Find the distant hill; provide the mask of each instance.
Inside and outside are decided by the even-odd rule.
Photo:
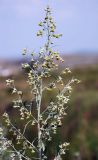
[[[91,65],[98,64],[98,55],[96,54],[75,54],[73,55],[67,55],[63,56],[63,57],[65,61],[66,62],[62,65],[66,65],[65,66],[73,68],[74,67],[86,67],[87,65]]]
[[[12,60],[14,61],[8,60],[3,59],[1,60],[0,61],[0,76],[4,76],[5,77],[13,74],[17,74],[20,70],[21,67],[19,62],[16,60]]]
[[[98,64],[98,55],[96,54],[86,54],[82,53],[84,54],[80,54],[64,55],[63,53],[63,57],[65,61],[63,64],[63,66],[70,67],[70,68],[77,67],[84,67],[88,65]],[[26,61],[25,59],[15,60],[7,60],[4,59],[0,60],[0,76],[9,76],[9,75],[18,73],[21,69],[21,63]]]

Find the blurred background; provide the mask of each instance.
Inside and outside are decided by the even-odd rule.
[[[36,0],[13,0],[0,0],[0,113],[2,114],[6,108],[10,112],[11,106],[11,102],[13,98],[10,94],[10,90],[6,86],[5,80],[9,78],[14,78],[17,87],[21,89],[24,93],[24,100],[29,99],[29,89],[26,83],[26,74],[25,76],[21,69],[21,64],[24,60],[21,55],[22,49],[26,47],[30,51],[34,50],[36,53],[43,45],[45,40],[36,38],[36,33],[39,28],[37,25],[40,20],[43,20],[44,14],[44,9],[48,4],[52,7],[53,16],[56,22],[58,32],[63,34],[63,37],[57,41],[55,41],[56,47],[59,50],[65,61],[62,67],[70,67],[72,71],[72,75],[82,81],[79,85],[74,86],[71,98],[67,112],[68,114],[65,119],[65,123],[62,129],[61,135],[66,141],[70,142],[70,146],[65,159],[72,160],[98,160],[98,30],[98,0],[58,0],[54,1],[50,0],[42,0],[44,1]],[[48,100],[49,94],[45,95],[45,99]],[[60,139],[60,135],[57,140]]]

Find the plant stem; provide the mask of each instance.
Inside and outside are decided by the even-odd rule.
[[[37,97],[37,102],[38,116],[38,127],[37,125],[38,129],[38,149],[39,159],[42,160],[42,153],[41,152],[42,148],[41,145],[42,147],[41,142],[42,142],[41,135],[41,129],[40,122],[41,110],[41,106],[42,92],[42,80],[40,80],[39,83],[39,88],[38,93],[36,99]]]
[[[48,53],[50,44],[50,38],[51,40],[50,34],[49,21],[48,19],[47,22],[47,37],[46,50],[46,55]],[[47,17],[49,17],[49,13],[47,11],[46,16]]]

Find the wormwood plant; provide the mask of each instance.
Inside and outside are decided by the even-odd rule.
[[[17,98],[13,102],[13,108],[18,111],[19,114],[17,116],[19,117],[20,123],[24,122],[22,127],[17,126],[12,120],[7,112],[4,113],[3,116],[4,123],[7,128],[8,132],[12,134],[12,139],[9,140],[7,136],[3,136],[3,131],[2,126],[0,130],[1,142],[3,151],[7,149],[11,153],[9,159],[14,160],[18,159],[19,160],[25,159],[26,160],[32,160],[36,159],[41,160],[49,159],[46,153],[46,148],[49,142],[51,142],[54,135],[56,135],[59,127],[62,126],[62,120],[66,114],[67,103],[68,103],[72,89],[72,84],[78,80],[73,78],[65,84],[64,79],[64,75],[71,72],[68,67],[59,73],[61,74],[53,79],[52,76],[55,71],[57,72],[59,64],[65,61],[60,57],[59,52],[54,49],[54,45],[53,40],[58,38],[62,36],[62,34],[56,34],[56,26],[51,15],[51,11],[48,6],[45,10],[45,17],[43,21],[38,24],[42,29],[37,32],[37,36],[43,37],[45,34],[46,38],[46,42],[44,46],[40,50],[38,54],[37,58],[35,58],[35,54],[33,51],[31,54],[31,58],[29,63],[23,63],[22,68],[24,69],[27,76],[27,82],[30,87],[30,92],[33,98],[26,104],[24,104],[23,99],[23,95],[22,91],[18,90],[15,85],[14,80],[10,79],[6,80],[6,84],[11,88],[13,94],[17,95]],[[55,153],[54,160],[62,160],[62,156],[66,153],[67,146],[70,144],[66,142],[63,143],[59,142],[58,151],[56,149]],[[48,105],[42,104],[43,96],[45,90],[51,94],[52,89],[56,91],[56,95],[54,99],[51,99]],[[28,139],[26,135],[26,131],[29,127],[33,128],[34,127],[37,133],[32,142]],[[27,53],[27,49],[23,49],[23,55],[25,56]],[[36,101],[33,107],[32,105],[32,101]],[[46,80],[52,81],[48,84],[43,82],[47,82],[48,81]],[[33,136],[33,132],[29,133]]]

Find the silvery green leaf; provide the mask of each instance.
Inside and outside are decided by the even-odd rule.
[[[45,146],[43,142],[42,141],[41,146],[42,150],[45,151]]]

